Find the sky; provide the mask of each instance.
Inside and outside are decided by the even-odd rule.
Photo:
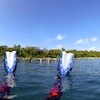
[[[31,46],[35,47],[39,47],[41,49],[45,49],[43,48],[50,49],[59,49],[64,48],[67,50],[74,50],[72,49],[81,50],[95,50],[100,51],[100,44],[99,46],[100,40],[100,0],[0,0],[0,45],[7,45],[8,47],[12,47],[16,44],[17,45],[21,45],[21,47]]]

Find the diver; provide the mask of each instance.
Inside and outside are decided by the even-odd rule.
[[[0,86],[0,100],[11,100],[9,98],[10,92],[10,88],[7,82],[5,82],[1,85]]]
[[[15,85],[14,81],[15,77],[15,73],[17,65],[17,51],[14,51],[10,52],[8,51],[4,53],[4,63],[5,75],[5,79],[6,79],[0,86],[0,100],[10,100],[15,97],[17,97],[17,95],[11,95],[10,97],[10,88],[14,87]]]
[[[4,83],[0,85],[0,100],[10,100],[16,97],[18,96],[16,95],[10,95],[10,90],[12,87],[11,88],[11,83],[10,83],[6,81]]]
[[[61,94],[62,96],[61,87],[61,83],[60,85],[59,83],[55,85],[50,91],[49,97],[48,95],[46,98],[46,100],[60,100]]]
[[[50,92],[49,96],[46,97],[46,100],[60,100],[60,99],[62,95],[62,87],[61,80],[61,76],[60,72],[58,72],[56,78],[55,86],[50,90]]]

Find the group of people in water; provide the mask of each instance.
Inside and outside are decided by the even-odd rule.
[[[13,53],[9,52],[6,52],[6,57],[5,55],[6,59],[5,57],[6,60],[4,62],[5,70],[7,73],[6,72],[7,75],[6,76],[10,76],[10,80],[9,81],[9,77],[6,78],[5,81],[6,82],[2,82],[4,83],[0,85],[0,100],[10,100],[14,97],[10,96],[10,90],[12,86],[10,85],[12,85],[11,81],[13,80],[13,77],[15,77],[15,72],[17,63],[16,60],[16,51],[11,52]],[[51,89],[49,95],[44,99],[47,100],[60,100],[61,97],[63,93],[62,88],[62,75],[59,69],[57,73],[55,80],[56,78],[55,84],[54,82],[54,87]],[[72,69],[71,65],[70,67],[69,65],[70,69],[65,73],[65,77],[66,75],[67,77]],[[9,60],[10,56],[12,56],[10,60],[13,60],[11,64],[10,64],[8,59],[8,62],[6,62],[8,58]],[[9,69],[8,65],[9,63],[9,66],[14,66],[10,68]]]
[[[56,80],[54,84],[54,87],[50,90],[50,94],[47,96],[45,100],[60,100],[61,97],[63,92],[62,89],[61,76],[60,72],[58,72],[56,76]],[[11,85],[9,81],[8,83],[7,79],[1,86],[0,84],[0,100],[10,100],[11,99],[10,92]],[[69,72],[66,74],[69,75]]]

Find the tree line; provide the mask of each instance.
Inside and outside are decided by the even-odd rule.
[[[6,45],[1,45],[0,48],[0,57],[3,58],[4,56],[4,52],[9,51],[17,51],[18,53],[18,57],[21,58],[58,58],[60,54],[61,50],[57,49],[55,49],[47,50],[46,48],[42,49],[38,48],[40,47],[35,47],[31,46],[21,47],[21,45],[14,45],[13,47],[9,47]],[[75,57],[75,58],[88,57],[100,57],[100,51],[93,51],[79,50],[74,50],[76,49],[72,50],[67,50],[63,48],[65,51],[69,53],[69,52],[74,53]]]

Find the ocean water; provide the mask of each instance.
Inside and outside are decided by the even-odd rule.
[[[38,62],[34,62],[30,63],[26,61],[22,60],[20,61],[19,61],[17,66],[16,75],[15,81],[16,85],[15,87],[11,88],[11,95],[16,95],[18,96],[12,99],[13,100],[45,100],[46,96],[50,95],[49,94],[49,90],[54,86],[54,77],[56,76],[57,70],[56,72],[57,62],[49,62],[51,63],[45,62],[41,62],[43,63]],[[100,59],[75,59],[73,69],[69,76],[64,79],[63,79],[62,83],[63,91],[63,95],[62,95],[60,100],[100,100]],[[5,81],[3,61],[0,60],[0,82],[1,84]]]

